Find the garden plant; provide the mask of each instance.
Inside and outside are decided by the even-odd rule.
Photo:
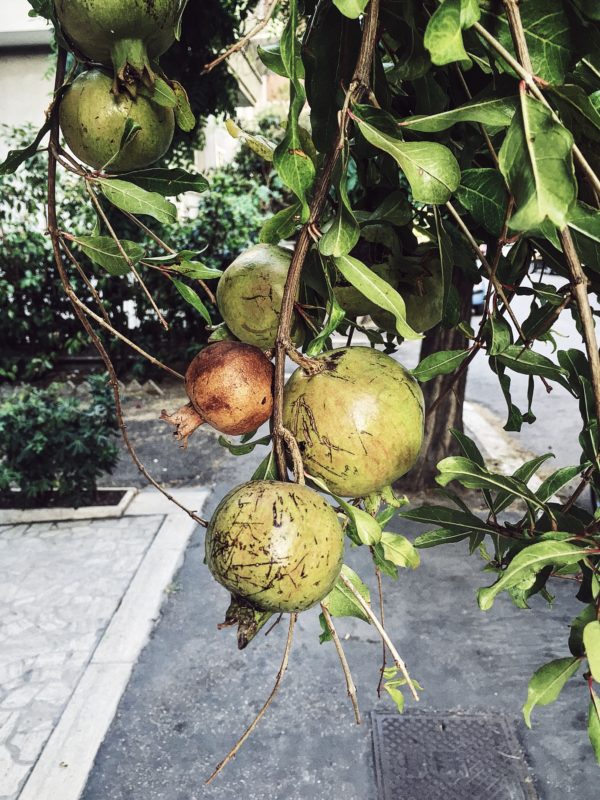
[[[294,200],[266,221],[254,246],[221,272],[204,265],[195,249],[174,247],[153,231],[154,224],[176,221],[175,195],[211,191],[203,177],[188,170],[153,166],[178,126],[186,132],[195,124],[183,87],[162,70],[157,58],[178,36],[184,2],[100,2],[32,0],[33,9],[55,22],[59,44],[55,96],[46,123],[30,146],[11,152],[1,169],[9,173],[35,154],[48,133],[48,230],[64,291],[108,370],[124,440],[142,472],[157,485],[138,458],[123,423],[117,378],[105,341],[115,336],[156,367],[183,381],[183,375],[116,327],[90,275],[105,269],[115,282],[130,277],[145,291],[147,274],[154,271],[212,327],[209,280],[219,279],[216,300],[225,321],[211,332],[212,344],[239,341],[249,349],[237,361],[224,346],[191,365],[186,380],[191,412],[223,432],[245,432],[241,443],[220,440],[240,457],[258,445],[270,448],[257,472],[223,498],[210,521],[192,517],[206,527],[206,567],[233,595],[224,622],[238,625],[238,646],[245,647],[274,614],[289,614],[288,637],[272,695],[212,777],[234,756],[265,712],[286,671],[297,614],[320,604],[322,640],[334,642],[358,721],[356,692],[334,619],[354,615],[377,628],[392,662],[382,666],[380,685],[402,711],[406,692],[418,701],[420,690],[383,625],[383,581],[419,564],[419,551],[467,540],[493,582],[478,591],[479,609],[487,612],[502,591],[519,607],[551,599],[554,578],[570,580],[582,608],[571,626],[563,657],[541,665],[530,680],[523,712],[528,725],[534,708],[554,701],[568,680],[579,680],[592,749],[600,762],[600,515],[576,504],[589,485],[600,495],[600,359],[590,298],[600,290],[600,11],[592,0],[424,0],[287,0],[280,41],[258,50],[265,67],[289,81],[289,117],[278,143],[228,127],[248,148],[271,163]],[[508,407],[507,430],[534,423],[535,391],[561,385],[580,401],[580,463],[554,470],[534,491],[528,483],[549,456],[522,464],[510,477],[488,469],[475,443],[458,428],[447,432],[469,363],[485,357]],[[79,177],[96,223],[91,236],[64,224],[56,200],[57,168]],[[413,507],[391,487],[416,464],[434,458],[444,503]],[[370,551],[380,602],[372,603],[366,581],[343,564],[344,543]],[[552,329],[561,313],[573,315],[585,349],[560,350]],[[404,340],[423,339],[422,359],[410,372],[392,356]],[[252,438],[261,418],[252,407],[247,427],[237,428],[245,404],[258,401],[271,411],[269,436]],[[385,529],[395,515],[431,526],[413,542]],[[482,319],[475,330],[470,323],[471,287],[483,277],[489,281]],[[118,236],[110,218],[119,212],[153,242],[151,248]],[[206,72],[248,43],[279,5],[273,0],[253,30],[204,67]],[[528,375],[527,408],[522,410],[511,396],[511,374]],[[488,513],[476,516],[451,486],[479,491]],[[532,269],[537,253],[562,281],[558,289]],[[193,386],[204,368],[211,374],[209,403]],[[168,340],[168,324],[148,289],[146,300]],[[517,318],[511,301],[524,296],[531,300],[528,316]],[[246,394],[230,389],[245,383],[247,369],[261,387]],[[84,302],[74,288],[73,275],[84,281],[92,298]],[[352,346],[357,329],[368,336],[373,347]],[[538,353],[536,342],[555,342],[553,357]],[[97,121],[90,126],[86,93],[89,85]],[[520,518],[502,514],[516,500],[524,510]],[[555,493],[575,480],[575,488],[563,503]],[[332,348],[333,332],[346,334],[346,347]],[[286,384],[285,358],[297,369]],[[113,23],[107,32],[103,12],[109,8]],[[376,327],[360,324],[369,313]]]

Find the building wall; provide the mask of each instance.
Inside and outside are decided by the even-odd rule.
[[[21,125],[29,121],[39,127],[44,121],[44,113],[50,103],[52,92],[52,79],[46,76],[50,63],[49,50],[43,48],[35,49],[0,50],[0,123],[10,125]]]

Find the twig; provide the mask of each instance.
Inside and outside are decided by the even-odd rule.
[[[291,613],[287,638],[282,660],[274,685],[266,701],[252,722],[248,727],[234,746],[225,757],[217,766],[205,783],[210,784],[226,765],[237,753],[254,730],[266,712],[277,692],[287,669],[293,637],[294,628],[296,620],[296,613]]]
[[[480,23],[476,22],[472,27],[502,58],[526,84],[531,93],[547,108],[551,111],[554,120],[560,123],[560,117],[556,113],[539,88],[532,73],[527,71],[497,39],[484,28]],[[600,194],[600,179],[595,172],[577,145],[573,144],[573,155],[590,181],[596,193]]]
[[[300,451],[297,441],[291,432],[285,428],[282,429],[282,437],[292,460],[292,468],[296,482],[302,485],[305,484],[304,468]]]
[[[381,573],[380,567],[376,567],[375,570],[377,581],[381,623],[382,627],[385,627],[384,603],[383,596],[383,591]],[[385,670],[387,665],[386,660],[387,653],[385,641],[382,641],[382,664],[380,670],[380,676],[377,688],[377,694],[378,698],[381,698],[381,692],[383,684]]]
[[[57,159],[51,146],[48,152],[48,229],[51,238],[56,265],[63,287],[73,306],[74,311],[99,353],[108,371],[115,401],[115,407],[118,423],[126,446],[133,460],[144,477],[170,500],[187,513],[197,522],[206,527],[208,523],[192,511],[188,510],[154,480],[138,457],[134,447],[129,438],[123,416],[117,376],[107,351],[86,317],[86,313],[102,323],[102,319],[89,310],[74,293],[62,262],[61,245],[61,236],[58,226],[56,203],[56,177]],[[55,92],[59,89],[64,79],[66,59],[66,51],[59,47],[55,84]],[[56,145],[59,135],[59,125],[56,117],[51,130],[51,142]]]
[[[340,574],[340,579],[344,584],[352,593],[369,618],[387,646],[394,660],[395,666],[400,670],[408,685],[415,700],[420,700],[415,686],[408,672],[405,664],[387,633],[368,603],[364,599],[353,583],[342,574]]]
[[[264,16],[246,35],[231,46],[223,53],[212,61],[206,64],[203,68],[200,74],[203,75],[209,72],[236,52],[242,50],[251,39],[255,37],[258,33],[266,27],[274,12],[279,0],[271,0],[267,8]]]
[[[495,272],[482,252],[477,242],[452,204],[447,202],[446,207],[452,216],[470,245],[481,261],[488,274],[489,279],[492,283],[496,292],[502,301],[517,331],[523,340],[525,340],[520,324],[513,311],[507,298],[501,283],[496,276]]]
[[[122,256],[131,270],[135,278],[148,298],[162,326],[167,330],[170,329],[168,325],[150,292],[136,268],[132,260],[125,250],[119,238],[114,230],[97,197],[88,180],[85,181],[86,190],[92,201],[97,211],[107,228],[111,237],[116,244]]]
[[[365,15],[360,49],[353,75],[340,116],[338,137],[326,159],[311,202],[309,219],[300,232],[291,262],[283,294],[276,344],[273,424],[275,457],[279,474],[283,481],[287,477],[283,441],[283,388],[285,381],[285,356],[295,349],[291,340],[291,326],[296,294],[304,262],[312,243],[311,232],[318,221],[326,201],[333,172],[339,156],[344,147],[348,122],[347,112],[351,103],[357,101],[367,88],[376,43],[379,12],[379,0],[370,0]]]
[[[106,323],[110,324],[110,319],[106,310],[96,289],[93,285],[79,262],[75,257],[70,249],[67,245],[65,239],[64,233],[60,239],[60,243],[67,256],[80,275],[85,284],[88,288]]]
[[[339,658],[344,674],[347,688],[347,692],[352,704],[357,726],[362,722],[357,699],[357,692],[343,648],[329,612],[325,605],[321,604],[321,609],[329,632],[331,636]]]

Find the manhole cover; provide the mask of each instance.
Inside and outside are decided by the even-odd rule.
[[[513,728],[505,718],[490,714],[415,713],[406,715],[372,713],[374,748],[379,800],[537,800],[537,795],[527,772],[521,749]]]

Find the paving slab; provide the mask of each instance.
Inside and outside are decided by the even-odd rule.
[[[261,635],[242,653],[236,650],[233,630],[217,630],[228,604],[227,592],[213,582],[203,562],[203,533],[196,532],[154,634],[140,658],[82,795],[83,800],[326,800],[377,800],[370,721],[356,727],[333,645],[320,645],[318,615],[313,609],[300,615],[290,665],[281,691],[257,731],[213,785],[203,783],[253,717],[268,694],[278,668],[287,632],[280,623],[266,638]],[[554,609],[536,598],[530,611],[517,610],[506,597],[499,598],[488,613],[477,610],[474,591],[492,580],[476,556],[466,558],[466,546],[457,545],[424,551],[420,569],[403,573],[397,583],[387,582],[387,622],[390,633],[424,690],[420,707],[428,711],[499,714],[514,722],[527,758],[523,766],[542,800],[598,800],[597,770],[585,733],[586,688],[581,676],[570,682],[555,705],[535,710],[533,731],[527,731],[519,716],[530,674],[544,661],[566,654],[567,623],[580,610],[569,586],[558,584]],[[362,712],[390,710],[390,703],[375,696],[381,645],[374,629],[350,618],[337,623],[358,688]],[[348,561],[374,589],[373,573],[364,551],[348,552]],[[395,528],[412,537],[423,528],[405,522]],[[207,514],[230,485],[216,486]]]

